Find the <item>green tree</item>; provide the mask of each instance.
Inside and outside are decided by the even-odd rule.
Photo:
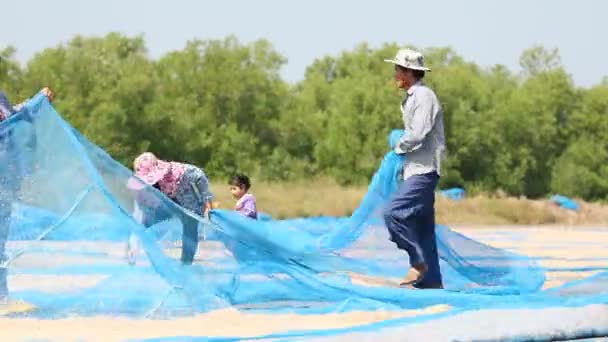
[[[22,76],[22,71],[18,62],[16,61],[15,57],[16,49],[10,46],[0,50],[0,90],[4,91],[13,101],[20,101],[15,99],[20,92]]]
[[[257,172],[265,160],[271,156],[279,138],[274,128],[275,123],[284,107],[289,88],[278,74],[286,59],[276,52],[268,41],[260,40],[248,45],[241,44],[235,37],[228,37],[224,40],[190,41],[183,50],[171,52],[162,58],[157,65],[158,85],[155,98],[149,109],[152,122],[147,123],[156,131],[150,134],[164,138],[153,141],[150,148],[169,158],[188,161],[206,167],[211,174],[224,175],[239,170]]]
[[[362,183],[368,180],[375,170],[383,154],[387,152],[386,137],[391,129],[403,126],[398,105],[401,96],[392,84],[393,68],[382,60],[393,55],[397,47],[393,45],[386,45],[376,50],[371,49],[365,44],[361,44],[352,51],[343,53],[337,58],[325,58],[318,60],[307,70],[306,77],[298,89],[294,106],[301,113],[296,113],[298,122],[286,125],[289,130],[282,136],[290,142],[285,146],[293,146],[298,156],[312,156],[312,161],[320,171],[333,177],[341,183]],[[290,121],[288,116],[282,122]],[[293,112],[286,111],[293,117]],[[298,127],[306,127],[300,131]]]
[[[147,135],[146,105],[153,99],[155,86],[154,65],[147,57],[143,37],[128,38],[116,33],[111,33],[103,37],[86,38],[77,36],[66,45],[47,49],[36,55],[28,64],[23,79],[24,89],[37,89],[44,85],[50,85],[58,94],[55,106],[73,125],[119,160],[130,166],[134,155],[146,141]]]
[[[568,147],[555,163],[551,186],[551,191],[588,199],[608,199],[608,85],[602,84],[582,92],[581,99],[578,106],[568,118],[567,128],[570,141]]]
[[[568,148],[558,159],[553,170],[551,187],[554,192],[570,196],[579,197],[592,200],[603,199],[608,199],[608,150],[606,143],[598,141],[589,137],[582,137],[568,147]]]
[[[219,40],[192,40],[182,49],[171,52],[154,61],[147,56],[144,38],[111,33],[103,37],[76,37],[66,44],[43,50],[22,67],[15,59],[15,50],[10,47],[0,50],[0,86],[15,101],[31,96],[40,87],[50,85],[58,94],[55,105],[68,121],[119,160],[130,166],[135,155],[145,150],[156,152],[163,158],[186,161],[203,167],[213,176],[224,176],[237,170],[270,180],[329,176],[344,184],[367,182],[388,149],[386,142],[389,130],[403,127],[399,103],[405,94],[394,86],[394,69],[382,60],[394,55],[400,46],[393,43],[374,48],[364,43],[336,56],[321,56],[307,68],[304,80],[291,86],[280,78],[280,71],[287,61],[266,39],[244,44],[232,36]],[[424,80],[435,90],[443,106],[448,152],[442,174],[440,186],[461,186],[489,191],[501,189],[511,194],[538,197],[554,192],[590,199],[606,198],[606,162],[608,145],[608,82],[589,89],[576,87],[561,64],[558,50],[535,46],[521,53],[520,63],[523,72],[517,75],[501,65],[484,68],[459,56],[453,49],[445,47],[424,49],[431,71]]]
[[[496,147],[501,156],[511,155],[501,171],[509,173],[509,169],[522,178],[516,186],[504,186],[512,194],[522,194],[532,197],[538,197],[546,194],[549,190],[551,170],[556,159],[567,144],[566,134],[567,130],[566,124],[567,117],[575,108],[578,98],[576,91],[569,76],[561,68],[555,70],[539,73],[527,79],[517,90],[513,92],[508,104],[500,110],[499,119],[499,126],[504,134],[503,145]],[[497,180],[509,178],[504,172],[497,176]]]
[[[558,49],[548,50],[541,46],[535,46],[524,51],[520,57],[520,64],[526,76],[533,76],[540,73],[554,70],[561,67],[561,60]]]

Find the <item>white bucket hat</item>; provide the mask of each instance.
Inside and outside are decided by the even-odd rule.
[[[424,66],[424,56],[419,52],[414,50],[408,49],[400,49],[397,53],[394,59],[386,59],[383,61],[390,63],[395,64],[408,69],[426,71],[431,71],[430,69]]]

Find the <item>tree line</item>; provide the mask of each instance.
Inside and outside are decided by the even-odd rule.
[[[54,105],[65,118],[91,140],[105,149],[116,159],[129,166],[138,153],[149,150],[165,159],[185,161],[201,166],[214,178],[241,171],[265,180],[306,180],[313,176],[330,177],[342,184],[366,184],[387,151],[387,136],[391,129],[403,127],[399,105],[403,95],[394,85],[393,68],[382,61],[403,46],[391,42],[374,49],[363,43],[336,56],[321,56],[309,66],[302,81],[292,84],[281,78],[280,71],[288,62],[266,39],[244,44],[232,35],[221,40],[192,40],[181,50],[169,52],[158,59],[149,58],[143,37],[111,33],[103,37],[75,37],[67,43],[40,51],[23,65],[17,62],[13,46],[0,49],[0,87],[15,101],[26,98],[45,84],[51,86],[58,95]],[[590,88],[577,87],[561,63],[558,51],[536,46],[522,52],[520,59],[521,72],[514,72],[501,65],[482,67],[465,59],[448,47],[422,49],[432,70],[424,79],[437,93],[444,109],[448,152],[440,187],[460,186],[473,191],[501,191],[518,196],[539,197],[557,193],[593,200],[608,199],[608,79]]]

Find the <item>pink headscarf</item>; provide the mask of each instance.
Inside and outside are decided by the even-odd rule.
[[[164,161],[159,159],[153,154],[149,152],[145,152],[136,158],[134,162],[135,175],[150,186],[158,183],[161,191],[170,197],[174,197],[175,195],[185,170],[185,165],[181,163]]]

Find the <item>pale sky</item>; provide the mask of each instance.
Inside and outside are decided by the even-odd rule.
[[[144,34],[150,55],[156,58],[169,51],[182,48],[189,39],[221,39],[232,33],[245,43],[261,38],[269,39],[278,51],[288,58],[288,63],[281,72],[288,81],[297,81],[303,78],[305,69],[315,58],[330,54],[335,55],[364,41],[376,48],[386,41],[428,47],[450,46],[466,59],[484,66],[503,64],[515,71],[519,70],[518,58],[523,50],[537,44],[560,49],[563,64],[578,85],[589,86],[599,83],[608,73],[608,38],[607,1],[521,0],[500,1],[488,0],[418,0],[333,1],[309,0],[298,1],[262,0],[257,1],[235,0],[198,1],[194,0],[104,0],[100,1],[78,0],[0,0],[0,48],[10,44],[17,48],[19,61],[25,62],[37,52],[67,41],[77,34],[88,35],[101,35],[113,31],[129,34]]]

